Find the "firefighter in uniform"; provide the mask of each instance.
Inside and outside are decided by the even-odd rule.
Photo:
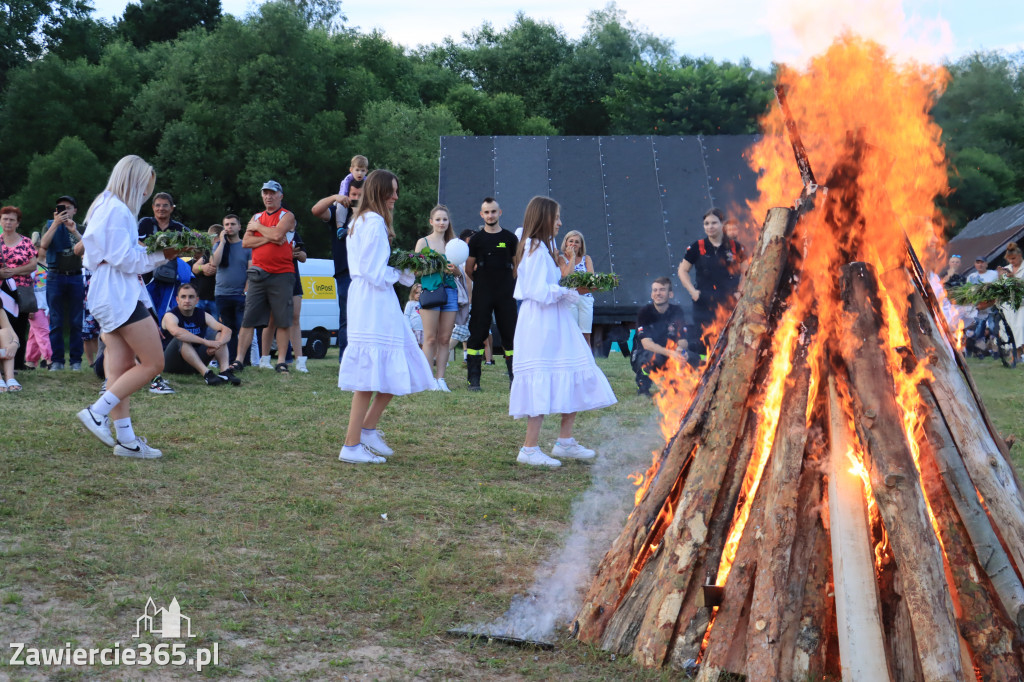
[[[469,240],[469,256],[465,265],[465,273],[472,283],[471,308],[467,346],[467,376],[470,390],[479,391],[484,353],[484,345],[489,333],[493,313],[500,335],[510,382],[513,377],[513,343],[517,318],[517,309],[514,297],[515,281],[514,260],[519,241],[514,234],[499,225],[501,210],[494,198],[488,196],[482,203],[480,214],[484,221],[484,227]]]
[[[715,320],[717,309],[721,307],[730,312],[736,306],[736,297],[747,257],[742,245],[735,240],[725,236],[723,230],[724,214],[716,208],[705,213],[703,224],[707,237],[699,240],[689,246],[679,267],[678,273],[683,286],[689,294],[693,302],[693,336],[689,341],[689,348],[704,357],[707,353],[700,336],[703,330]],[[696,284],[691,280],[691,270],[696,276]]]

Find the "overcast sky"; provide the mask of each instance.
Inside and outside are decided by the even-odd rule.
[[[618,3],[630,21],[654,34],[672,41],[677,53],[735,61],[747,56],[756,66],[767,67],[772,60],[791,61],[795,55],[822,48],[843,26],[927,61],[955,58],[980,49],[1024,50],[1024,3],[1020,0],[907,0],[901,4],[895,0],[726,0],[676,0],[624,0]],[[420,0],[389,0],[385,2],[342,3],[348,26],[367,32],[377,27],[395,42],[409,47],[440,42],[447,36],[457,39],[488,21],[498,29],[508,26],[520,10],[533,19],[555,23],[572,39],[582,34],[588,12],[604,7],[604,0],[488,0],[443,0],[437,3]],[[121,16],[127,0],[93,0],[97,15],[104,18]],[[261,3],[253,0],[221,0],[223,12],[243,16]],[[794,26],[802,27],[804,40],[794,40]]]

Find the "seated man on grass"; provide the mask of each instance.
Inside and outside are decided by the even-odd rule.
[[[177,307],[172,307],[163,316],[162,327],[173,337],[164,351],[165,371],[178,374],[202,374],[208,386],[230,382],[238,386],[241,382],[229,369],[218,375],[207,364],[215,357],[219,367],[228,367],[228,352],[227,343],[231,336],[231,330],[204,311],[197,310],[198,294],[195,287],[189,283],[182,283],[176,297]],[[217,333],[214,339],[207,338],[210,331]]]

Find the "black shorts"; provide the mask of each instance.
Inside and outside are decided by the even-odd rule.
[[[140,301],[137,304],[135,309],[127,320],[116,328],[121,329],[129,325],[133,324],[150,316],[148,308]]]

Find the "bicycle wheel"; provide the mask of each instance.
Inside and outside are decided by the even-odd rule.
[[[997,310],[994,313],[995,337],[997,345],[997,350],[1000,358],[1005,367],[1013,369],[1016,366],[1018,358],[1017,353],[1016,343],[1011,330],[1006,320],[1001,312]]]

